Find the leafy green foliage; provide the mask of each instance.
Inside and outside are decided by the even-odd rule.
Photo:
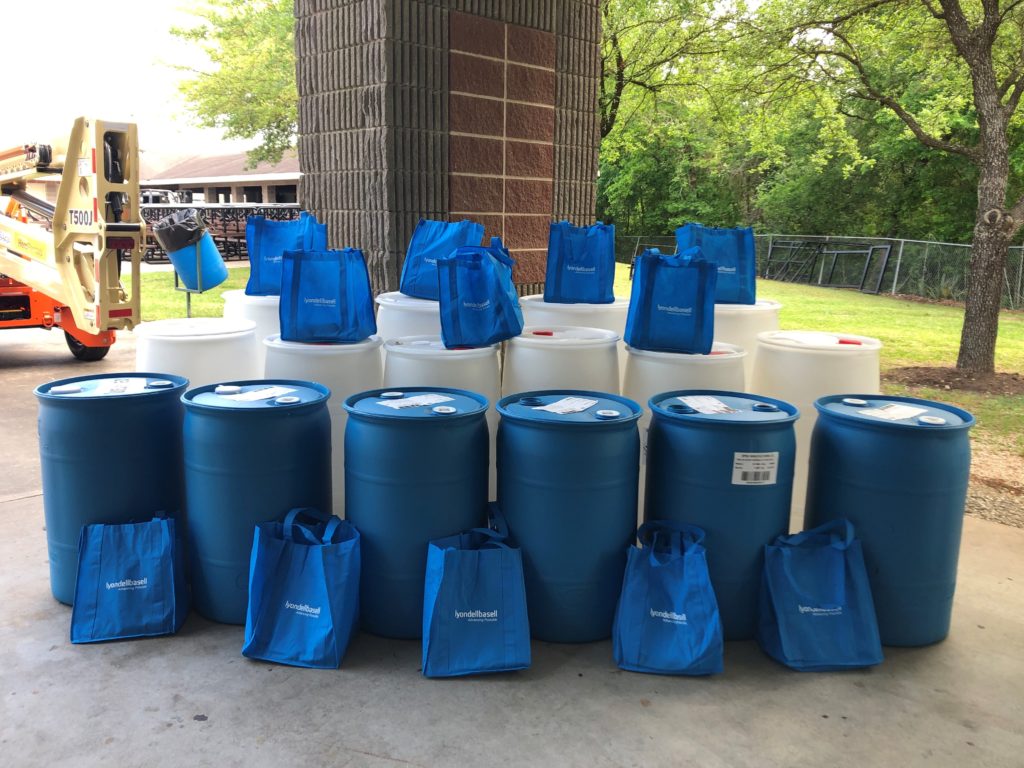
[[[209,59],[209,65],[202,69],[188,69],[190,76],[179,86],[199,126],[223,128],[225,138],[259,139],[260,145],[248,155],[252,166],[261,161],[278,162],[286,150],[294,146],[297,132],[297,92],[295,78],[293,0],[207,0],[190,11],[200,22],[193,28],[172,30],[177,37],[197,43]]]

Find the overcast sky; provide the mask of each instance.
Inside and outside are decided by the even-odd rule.
[[[174,64],[201,66],[205,58],[193,46],[170,35],[171,26],[192,26],[193,18],[185,11],[195,0],[33,0],[15,5],[12,0],[0,0],[4,10],[4,116],[0,123],[0,148],[31,142],[45,142],[68,134],[75,117],[82,115],[103,119],[137,122],[145,172],[156,172],[180,158],[202,154],[224,154],[246,150],[252,143],[221,140],[220,131],[192,127],[176,85],[182,74],[173,68]]]

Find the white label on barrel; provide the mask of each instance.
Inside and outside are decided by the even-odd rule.
[[[120,377],[102,380],[95,389],[93,394],[102,395],[112,395],[133,394],[145,391],[147,387],[147,379],[138,377]]]
[[[243,402],[249,402],[262,400],[279,397],[295,391],[295,389],[281,386],[268,386],[238,394],[230,395],[221,395],[222,398]]]
[[[707,414],[725,414],[738,412],[737,410],[730,407],[716,397],[710,396],[682,396],[677,399],[700,413]]]
[[[577,397],[567,397],[544,406],[537,406],[532,409],[536,410],[545,411],[560,414],[571,414],[585,411],[599,402],[596,400]]]
[[[377,404],[383,406],[395,409],[401,409],[410,407],[432,405],[440,403],[452,401],[454,398],[438,394],[423,394],[397,399],[393,399],[378,401]]]
[[[737,485],[776,485],[779,453],[775,452],[735,452],[733,465],[732,484]]]
[[[886,420],[897,421],[914,418],[920,415],[927,413],[927,409],[900,404],[892,403],[881,407],[872,409],[867,409],[859,411],[860,415],[872,416]]]

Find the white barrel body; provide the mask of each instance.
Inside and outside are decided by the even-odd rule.
[[[744,361],[745,374],[748,386],[751,380],[757,352],[757,338],[759,333],[778,330],[780,326],[779,316],[782,305],[778,302],[771,300],[759,300],[753,305],[715,304],[714,341],[739,346],[747,352]]]
[[[745,380],[744,363],[748,353],[736,345],[715,342],[709,355],[648,351],[627,347],[627,359],[622,394],[641,405],[642,413],[638,424],[641,443],[638,497],[638,520],[643,514],[645,491],[648,430],[651,422],[651,412],[648,406],[649,399],[657,394],[685,389],[696,389],[744,392]]]
[[[136,337],[136,371],[156,371],[184,376],[189,379],[191,388],[219,382],[248,380],[261,378],[263,373],[259,364],[256,333],[256,323],[250,320],[219,318],[181,318],[142,323],[133,330]]]
[[[497,402],[500,398],[501,379],[499,357],[499,345],[467,349],[446,349],[439,335],[421,335],[388,340],[384,345],[385,359],[383,387],[399,389],[418,386],[454,388],[474,392],[487,398],[489,402],[487,417],[490,443],[489,500],[496,500],[496,436],[498,423]]]
[[[264,364],[266,349],[262,342],[268,336],[280,333],[280,321],[279,316],[280,296],[251,296],[246,294],[243,289],[225,291],[222,295],[224,301],[223,318],[249,320],[256,324],[256,333],[258,364],[261,370]]]
[[[797,444],[790,529],[796,531],[802,529],[806,494],[811,434],[817,417],[814,401],[828,395],[850,393],[875,394],[880,392],[880,352],[882,345],[879,340],[858,335],[809,331],[775,331],[759,333],[757,355],[749,388],[750,393],[781,399],[797,407],[801,415],[795,425]]]
[[[411,336],[434,335],[439,336],[441,332],[439,302],[407,296],[399,292],[391,292],[378,295],[375,300],[378,307],[377,314],[377,335],[385,342],[391,339]]]
[[[566,304],[545,302],[542,294],[521,297],[520,302],[523,312],[525,326],[539,326],[543,325],[597,328],[613,331],[619,336],[618,352],[620,376],[624,373],[626,361],[624,338],[629,302],[629,298],[617,298],[611,304]]]
[[[382,387],[381,340],[377,335],[353,344],[316,344],[282,341],[278,333],[267,338],[262,342],[266,350],[265,377],[269,379],[287,379],[318,382],[329,388],[331,393],[328,409],[331,419],[332,512],[344,518],[344,437],[348,414],[341,405],[350,395]]]
[[[543,325],[524,328],[522,334],[509,340],[505,355],[502,384],[502,396],[529,391],[555,389],[586,390],[616,394],[620,392],[618,353],[619,335],[613,331],[599,328]]]

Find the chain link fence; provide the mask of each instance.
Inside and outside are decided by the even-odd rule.
[[[836,287],[853,287],[871,293],[907,294],[931,299],[963,301],[967,294],[971,245],[892,238],[765,234],[755,236],[758,272],[761,277]],[[1009,250],[1004,276],[1003,306],[1012,309],[1024,309],[1024,246],[1013,246]],[[621,235],[617,237],[616,254],[619,261],[629,263],[646,248],[656,247],[669,254],[675,250],[675,242],[672,236]]]

